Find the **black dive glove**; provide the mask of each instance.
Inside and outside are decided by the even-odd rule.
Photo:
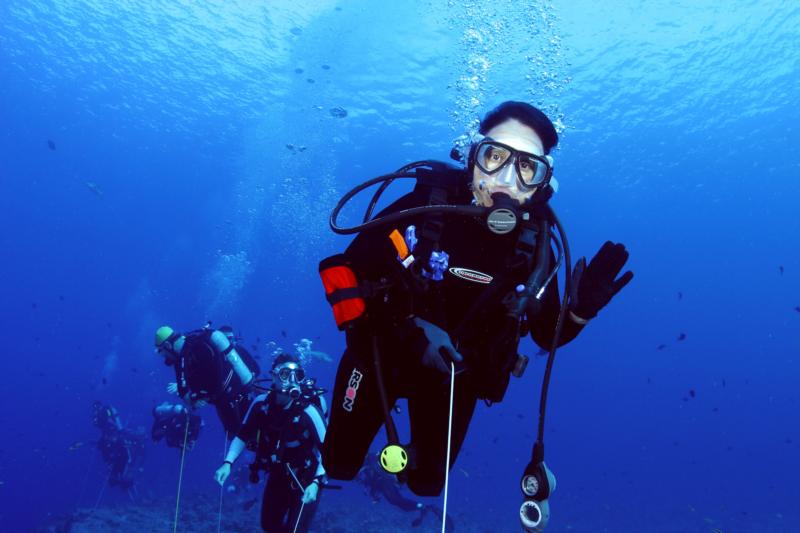
[[[444,373],[449,373],[451,369],[450,362],[459,363],[463,361],[463,357],[458,352],[453,345],[448,333],[435,325],[418,317],[413,319],[413,324],[418,328],[420,344],[425,344],[421,349],[423,366],[438,370]]]
[[[597,314],[633,277],[633,271],[626,271],[619,279],[615,279],[622,269],[629,256],[623,244],[606,241],[587,266],[585,257],[580,258],[574,268],[572,280],[571,312],[580,319],[587,320],[594,318]]]

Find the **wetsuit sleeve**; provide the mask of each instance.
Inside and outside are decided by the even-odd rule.
[[[528,322],[531,326],[530,334],[533,341],[542,349],[549,350],[552,344],[556,324],[561,306],[561,300],[557,289],[558,285],[557,275],[550,283],[544,293],[540,310],[535,314],[528,314]],[[565,316],[559,341],[559,346],[562,346],[574,339],[584,327],[576,323]]]
[[[317,468],[315,474],[317,478],[325,475],[325,470],[322,464],[321,453],[322,443],[324,442],[327,429],[324,416],[316,406],[312,404],[306,407],[304,411],[306,417],[309,433],[312,440],[312,453],[317,464]]]

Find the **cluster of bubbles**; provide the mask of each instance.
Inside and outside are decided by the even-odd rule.
[[[302,338],[297,342],[293,343],[294,352],[291,352],[299,358],[301,366],[307,367],[312,358],[310,354],[312,350],[313,341],[306,338]],[[276,341],[269,341],[267,344],[267,351],[272,361],[273,360],[282,354],[287,353]]]
[[[455,131],[466,132],[454,140],[455,146],[463,155],[476,134],[481,114],[491,106],[513,95],[525,95],[528,101],[543,110],[553,121],[559,133],[564,131],[564,116],[557,101],[570,80],[561,73],[565,66],[562,42],[556,30],[558,21],[551,4],[537,1],[497,0],[490,4],[476,0],[449,0],[448,5],[450,16],[449,25],[452,30],[461,33],[460,48],[456,68],[458,76],[455,82],[456,95],[449,126]]]
[[[208,297],[207,315],[217,315],[234,307],[254,268],[245,250],[234,253],[224,253],[218,250],[216,264],[207,274],[204,281],[205,293]]]
[[[559,134],[565,132],[564,115],[559,104],[564,91],[571,82],[571,77],[563,74],[568,65],[565,57],[562,40],[556,31],[559,20],[553,9],[552,5],[535,5],[534,8],[539,22],[532,27],[533,35],[539,38],[540,45],[537,51],[524,56],[528,65],[525,80],[530,82],[527,91],[531,102],[542,110],[552,119]]]

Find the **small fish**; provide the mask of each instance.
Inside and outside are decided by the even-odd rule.
[[[678,341],[682,341],[686,339],[686,337],[687,337],[685,333],[681,332],[677,338]]]
[[[796,312],[800,313],[800,306],[795,306],[794,309]]]
[[[342,118],[346,117],[348,113],[347,112],[344,108],[340,107],[337,106],[330,109],[329,111],[331,115],[332,116],[338,118]]]
[[[285,330],[281,330],[281,335],[285,338],[287,338],[287,334]]]
[[[299,148],[298,146],[298,150],[299,152],[303,152],[308,148],[305,146],[300,146]]]
[[[516,415],[518,419],[524,419],[524,415],[521,413],[517,413],[517,415]]]
[[[712,407],[712,412],[716,412],[715,413],[719,411],[719,408],[718,407],[714,407],[713,409]]]
[[[59,295],[59,299],[60,301],[64,301],[64,297],[63,295]]]
[[[677,294],[677,298],[678,300],[682,300],[683,295],[682,292],[679,291]]]
[[[726,380],[724,379],[722,379],[722,387],[725,388],[726,386]]]
[[[657,352],[658,351],[660,351],[666,348],[668,346],[665,344],[661,344],[656,347]]]
[[[33,309],[37,309],[38,306],[37,303],[34,302],[31,304]]]
[[[298,35],[298,36],[302,34],[302,29],[298,27],[294,27],[290,29],[290,33],[291,33],[294,35]]]
[[[291,143],[287,143],[285,147],[291,151],[293,151],[295,150],[295,146],[292,144]]]
[[[697,397],[696,396],[696,393],[694,389],[690,389],[689,391],[689,395],[693,398]]]
[[[304,71],[304,69],[300,68],[295,68],[294,71],[297,74],[302,74]]]
[[[104,376],[104,378],[102,378],[102,383],[103,385],[107,385],[107,380]]]
[[[84,443],[80,441],[77,441],[70,445],[68,449],[70,451],[74,451],[80,448],[84,445]]]
[[[89,181],[85,182],[86,187],[96,195],[100,197],[102,197],[104,193],[102,189],[95,183],[93,182]]]
[[[310,84],[314,84],[315,82],[315,80],[311,78],[309,78],[305,81]]]
[[[331,67],[329,65],[325,64],[321,65],[321,68],[325,70],[330,70]]]
[[[54,141],[48,139],[47,142],[49,149],[54,151],[56,150],[56,146],[54,142]]]
[[[780,275],[783,275],[784,273],[784,268],[781,264],[779,267],[779,271]]]

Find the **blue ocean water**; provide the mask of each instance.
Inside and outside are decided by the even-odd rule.
[[[560,190],[552,202],[568,231],[573,256],[592,255],[607,238],[627,244],[636,278],[556,360],[549,404],[547,462],[558,478],[549,531],[790,532],[800,530],[798,474],[800,470],[800,272],[798,199],[799,193],[800,6],[795,2],[634,1],[413,1],[382,4],[366,1],[5,1],[0,4],[0,187],[1,305],[4,340],[0,394],[0,522],[4,531],[29,531],[80,508],[132,505],[126,494],[104,487],[105,471],[94,447],[90,408],[94,399],[114,404],[129,427],[149,427],[152,407],[165,399],[171,373],[152,352],[152,331],[165,322],[182,329],[231,322],[267,362],[269,340],[289,349],[303,337],[336,359],[344,347],[321,290],[316,263],[349,243],[329,231],[326,218],[342,193],[364,180],[422,158],[447,159],[452,144],[487,110],[506,99],[523,99],[544,108],[563,130],[555,161]],[[501,405],[479,408],[452,476],[448,508],[459,531],[518,531],[519,481],[533,441],[543,358],[535,358]],[[224,434],[208,408],[204,433],[186,461],[183,501],[220,495],[211,475],[222,457]],[[175,451],[151,443],[138,481],[143,501],[174,502],[179,467]],[[357,488],[345,487],[320,505],[357,513],[381,512]],[[329,387],[335,363],[315,361],[309,370]],[[216,529],[216,502],[207,527]]]

